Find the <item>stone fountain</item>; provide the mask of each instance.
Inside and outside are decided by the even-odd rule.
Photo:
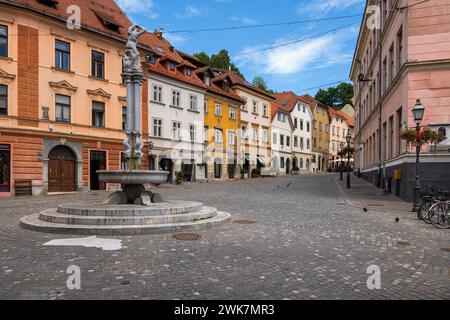
[[[127,87],[127,124],[126,137],[124,141],[127,164],[126,170],[118,171],[97,171],[100,182],[118,184],[122,186],[121,190],[110,195],[107,200],[99,204],[65,204],[21,219],[20,224],[23,228],[37,231],[53,233],[100,235],[111,235],[118,234],[122,235],[173,232],[202,229],[225,223],[231,219],[231,215],[213,208],[204,206],[200,203],[181,201],[164,201],[160,195],[146,190],[145,185],[160,185],[167,181],[168,172],[141,170],[141,162],[143,145],[141,127],[142,118],[141,113],[141,90],[144,74],[140,64],[140,54],[137,48],[138,39],[146,30],[136,25],[129,27],[129,37],[125,50],[123,77]]]

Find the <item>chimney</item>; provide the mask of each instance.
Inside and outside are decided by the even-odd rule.
[[[163,33],[163,29],[161,28],[157,29],[155,29],[154,34],[155,35],[160,39],[164,38],[163,37],[162,35]]]

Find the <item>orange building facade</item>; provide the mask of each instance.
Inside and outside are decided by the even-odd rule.
[[[0,45],[0,197],[23,194],[39,195],[49,192],[62,192],[98,190],[107,187],[100,184],[95,172],[102,169],[117,170],[124,165],[123,146],[126,104],[126,89],[121,80],[123,50],[130,22],[114,1],[103,1],[101,6],[85,1],[58,1],[52,6],[50,1],[45,5],[37,1],[19,0],[0,5],[0,33],[2,37]],[[72,30],[66,26],[67,7],[76,4],[81,11],[81,30]],[[148,136],[148,106],[147,95],[143,94],[143,137]],[[148,168],[148,159],[143,159],[143,169]],[[143,93],[147,85],[146,81],[143,86]]]

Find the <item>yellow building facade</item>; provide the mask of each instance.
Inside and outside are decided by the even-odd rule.
[[[318,101],[309,95],[306,95],[301,97],[303,101],[309,104],[313,112],[314,122],[313,120],[312,137],[312,147],[314,158],[315,158],[313,164],[316,172],[326,171],[328,167],[329,159],[330,128],[330,119],[328,111],[328,107],[322,104]]]
[[[207,180],[223,180],[240,178],[240,167],[238,161],[238,154],[240,139],[240,131],[241,108],[243,101],[231,88],[227,79],[213,79],[214,73],[207,67],[199,70],[197,73],[205,82],[208,88],[205,98],[204,137],[205,139],[205,172]]]

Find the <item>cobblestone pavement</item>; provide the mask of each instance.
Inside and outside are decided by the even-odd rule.
[[[38,233],[24,230],[18,226],[19,218],[62,203],[75,201],[96,202],[105,197],[105,193],[0,200],[0,298],[29,299],[316,299],[450,299],[450,253],[440,249],[450,248],[450,230],[439,230],[420,222],[408,212],[365,211],[347,205],[336,175],[307,175],[307,176],[252,180],[177,187],[167,186],[160,190],[165,198],[179,200],[195,200],[231,213],[234,220],[255,220],[256,224],[243,224],[231,223],[198,233],[203,237],[198,241],[178,241],[168,235],[125,237],[111,237],[123,240],[123,249],[115,251],[78,247],[50,247],[42,245],[50,240],[71,237]],[[68,291],[66,270],[71,264],[81,267],[82,290]],[[381,268],[381,290],[370,291],[367,287],[367,268],[374,264]],[[400,223],[395,223],[395,217],[400,217]]]

